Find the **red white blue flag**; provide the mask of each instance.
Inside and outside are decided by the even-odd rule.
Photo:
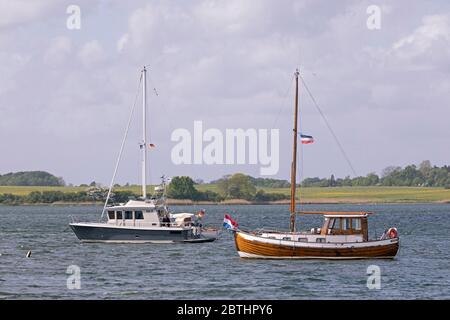
[[[233,230],[238,228],[238,223],[231,218],[228,214],[225,214],[224,218],[223,227],[227,229],[233,229]]]
[[[314,138],[312,136],[308,135],[301,134],[301,143],[304,144],[310,144],[314,142]]]

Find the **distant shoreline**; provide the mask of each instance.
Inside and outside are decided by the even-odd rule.
[[[313,187],[301,188],[297,193],[297,197],[303,204],[391,204],[450,203],[450,189],[434,187],[383,187]],[[58,199],[42,202],[38,199],[32,202],[24,197],[35,191],[45,192],[46,191],[59,191],[65,193],[74,193],[87,190],[85,188],[75,187],[14,187],[0,186],[0,200],[2,195],[9,194],[13,195],[9,201],[1,201],[0,205],[53,205],[51,206],[64,205],[83,206],[90,205],[104,205],[99,201],[92,201],[89,199]],[[259,202],[240,199],[229,199],[221,202],[205,201],[200,201],[196,202],[191,200],[168,199],[169,205],[220,205],[224,206],[229,205],[288,205],[290,201],[287,199],[283,200]],[[290,193],[290,188],[261,188],[257,190],[263,190],[267,193],[277,193],[282,194],[288,197]],[[208,190],[218,192],[216,185],[198,185],[197,189],[204,192]],[[140,190],[138,187],[120,188],[116,191],[130,191],[134,194],[139,194]],[[22,197],[19,199],[14,199],[14,196]]]
[[[313,201],[302,201],[302,204],[306,205],[329,204],[327,205],[348,204],[421,204],[450,204],[450,200],[430,201],[413,201],[409,200],[397,201],[380,201],[352,199],[341,200],[321,199],[316,199]],[[177,206],[190,206],[213,205],[217,206],[238,205],[288,205],[290,204],[289,200],[262,202],[247,201],[240,199],[232,199],[221,202],[217,202],[203,201],[195,202],[191,200],[168,199],[168,205]],[[67,202],[60,201],[52,203],[31,203],[9,204],[0,204],[0,206],[103,206],[104,202]]]

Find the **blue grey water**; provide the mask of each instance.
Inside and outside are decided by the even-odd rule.
[[[304,207],[309,210],[370,210],[376,213],[370,219],[370,235],[379,234],[387,227],[397,226],[401,239],[401,248],[397,257],[393,260],[326,261],[322,260],[246,260],[238,257],[230,232],[224,232],[218,241],[212,243],[194,244],[81,244],[68,227],[70,214],[82,220],[98,220],[101,207],[65,206],[0,206],[0,299],[280,299],[450,299],[450,204],[428,204],[398,205],[310,205]],[[229,213],[243,226],[254,229],[263,226],[278,228],[288,227],[288,206],[205,206],[201,207],[172,207],[174,211],[195,211],[203,207],[208,211],[204,219],[206,224],[222,225],[224,211]],[[80,267],[81,289],[67,289],[67,267],[74,264]],[[381,289],[367,289],[367,268],[371,265],[377,265],[381,272]],[[307,229],[321,225],[321,216],[306,216],[299,219],[299,227]],[[25,257],[29,250],[33,251],[31,257]]]

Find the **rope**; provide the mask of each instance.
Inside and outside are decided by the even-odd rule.
[[[277,124],[282,110],[287,104],[287,99],[288,95],[292,89],[292,85],[294,77],[294,75],[292,75],[290,79],[289,85],[288,88],[282,97],[282,101],[280,105],[279,106],[277,115],[272,126],[274,128],[276,124]]]
[[[300,166],[299,179],[298,184],[301,185],[304,175],[304,149],[300,138],[300,148],[299,146],[300,152],[300,156],[297,160],[297,166],[299,161],[300,161]],[[302,108],[299,108],[298,113],[299,111],[299,127],[300,131],[296,133],[299,136],[295,137],[298,139],[301,135],[303,131],[302,121],[303,119]],[[303,209],[303,205],[302,201],[303,197],[301,193],[302,189],[303,188],[298,188],[298,198],[299,210],[302,211]],[[301,99],[302,92],[299,90],[299,97],[303,102],[303,99]]]
[[[153,91],[157,99],[159,98],[159,94],[152,80],[151,75],[152,74],[147,74],[147,78],[149,82],[151,87],[153,88]],[[148,184],[151,185],[152,185],[152,172],[150,164],[148,167],[147,165],[147,171],[149,179]],[[153,141],[151,131],[151,126],[149,126],[148,131],[148,139],[150,143],[154,143],[155,141]],[[148,100],[150,100],[151,96],[150,94],[148,97]],[[151,154],[147,156],[149,160]],[[158,143],[156,141],[156,146],[158,147]]]
[[[318,104],[312,94],[305,82],[302,76],[300,76],[300,77],[305,88],[312,101],[320,114],[325,123],[332,135],[340,150],[348,164],[352,171],[355,176],[357,176],[357,174],[346,153],[338,139],[336,134],[335,134],[328,121]]]
[[[111,193],[120,162],[122,155],[125,143],[128,133],[132,119],[136,104],[138,95],[142,80],[142,75],[141,73],[138,86],[133,105],[131,109],[131,110],[123,139],[121,145],[118,157],[116,162],[115,169],[113,174],[105,203],[102,211],[101,218],[102,219],[108,203]]]

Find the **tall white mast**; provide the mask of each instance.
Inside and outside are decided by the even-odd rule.
[[[146,70],[145,65],[142,71],[143,81],[143,139],[141,147],[142,153],[142,194],[144,199],[146,199],[147,192],[146,191],[146,184],[147,186],[146,177],[147,153],[147,140],[146,136],[147,131],[146,126]]]

